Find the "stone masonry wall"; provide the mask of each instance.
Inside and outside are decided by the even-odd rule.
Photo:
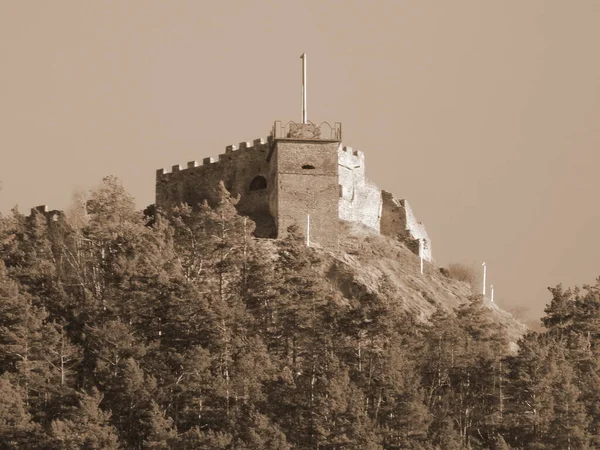
[[[306,234],[307,215],[310,215],[310,231],[311,241],[326,247],[337,247],[338,227],[338,206],[339,198],[338,175],[338,142],[290,140],[277,140],[274,154],[277,170],[277,218],[278,238],[286,235],[288,227],[293,224],[297,225],[302,234]]]
[[[171,173],[159,168],[156,177],[156,206],[164,211],[168,211],[173,207],[184,202],[194,207],[206,200],[214,206],[217,200],[216,196],[216,187],[221,179],[224,183],[226,188],[235,196],[240,196],[237,208],[241,214],[248,215],[257,222],[257,230],[256,235],[263,237],[270,237],[274,236],[275,231],[269,205],[269,194],[274,186],[273,171],[266,159],[269,145],[265,139],[256,139],[253,144],[244,142],[239,144],[239,150],[234,146],[228,146],[224,154],[219,155],[218,159],[204,158],[202,166],[192,160],[184,169],[178,165],[173,165]],[[257,176],[263,176],[267,181],[267,188],[253,191],[249,189],[250,183]]]
[[[424,260],[432,261],[432,253],[431,242],[423,224],[416,219],[409,204],[406,200],[402,200],[396,199],[390,192],[382,191],[382,198],[383,202],[381,220],[381,233],[398,239],[404,241],[411,250],[417,254],[422,252]],[[423,242],[423,247],[420,249],[419,239]]]
[[[339,202],[339,217],[341,220],[360,223],[379,232],[382,206],[381,191],[376,185],[365,178],[365,160],[364,155],[361,151],[354,150],[350,147],[340,146],[338,150],[339,182],[340,195]]]

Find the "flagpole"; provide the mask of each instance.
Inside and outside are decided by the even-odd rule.
[[[302,123],[307,125],[307,57],[306,53],[301,54],[302,64]]]

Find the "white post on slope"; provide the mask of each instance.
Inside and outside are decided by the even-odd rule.
[[[307,214],[307,218],[306,233],[306,246],[309,247],[310,245],[310,216],[311,215]]]
[[[492,283],[491,288],[491,301],[493,304],[494,300],[494,286]]]
[[[423,242],[423,238],[419,239],[419,247],[420,265],[420,273],[423,274],[424,265],[423,258],[424,247]]]
[[[302,64],[302,123],[307,125],[307,57],[306,53],[301,54]]]
[[[486,271],[487,267],[485,262],[482,263],[483,269],[483,285],[482,292],[484,298],[486,294]]]

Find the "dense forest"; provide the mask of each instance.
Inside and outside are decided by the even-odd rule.
[[[252,239],[253,222],[235,213],[234,201],[221,186],[220,205],[177,208],[166,217],[149,208],[141,213],[116,178],[109,178],[68,214],[51,218],[40,212],[27,217],[16,210],[0,219],[0,448],[5,449],[331,449],[600,449],[600,283],[578,289],[551,288],[542,332],[529,332],[511,349],[506,331],[476,294],[453,310],[441,307],[426,321],[411,313],[383,282],[376,294],[349,290],[342,294],[321,272],[324,250],[304,247],[302,237],[291,231],[290,237],[279,241]]]

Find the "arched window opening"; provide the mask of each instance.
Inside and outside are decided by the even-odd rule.
[[[315,166],[308,164],[306,164],[302,166],[302,169],[315,169]]]
[[[254,178],[250,183],[249,187],[249,191],[253,191],[262,190],[267,188],[267,181],[265,177],[259,175]]]

